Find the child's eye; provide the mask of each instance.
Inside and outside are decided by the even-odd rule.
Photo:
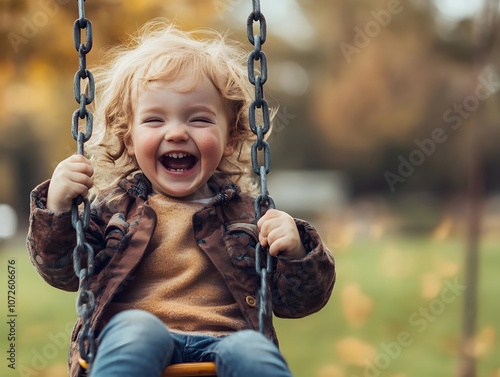
[[[144,120],[143,123],[155,123],[162,122],[162,119],[158,118],[148,118]]]
[[[212,119],[204,117],[197,117],[192,119],[191,118],[191,122],[196,123],[207,123],[212,124],[215,122]]]

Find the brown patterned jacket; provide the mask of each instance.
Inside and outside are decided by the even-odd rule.
[[[101,318],[104,311],[115,295],[128,284],[133,284],[133,272],[140,262],[154,231],[156,223],[156,214],[146,201],[152,189],[147,179],[140,172],[132,178],[123,180],[118,186],[103,192],[91,205],[91,224],[86,233],[87,240],[95,249],[95,271],[88,284],[96,297],[96,309],[91,319],[92,329],[102,328]],[[254,200],[250,195],[241,194],[238,186],[226,180],[214,178],[208,183],[217,194],[212,201],[193,215],[194,235],[198,245],[208,256],[222,275],[251,329],[258,329],[258,309],[256,304],[260,281],[255,268],[255,247],[258,237],[254,216]],[[321,309],[328,302],[335,280],[335,266],[332,254],[323,244],[317,231],[305,221],[295,219],[303,243],[308,253],[303,259],[291,260],[283,257],[273,258],[274,269],[270,291],[274,313],[279,317],[298,318],[311,314]],[[69,291],[78,291],[78,280],[74,273],[72,253],[76,242],[75,232],[71,226],[71,213],[53,213],[45,208],[49,180],[38,186],[31,194],[31,210],[27,246],[33,264],[43,279],[56,288]],[[71,377],[77,377],[82,371],[78,364],[77,337],[81,324],[78,320],[72,335],[69,363]],[[272,323],[268,322],[265,327],[266,335],[278,343]]]

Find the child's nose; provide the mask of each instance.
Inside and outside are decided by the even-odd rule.
[[[170,124],[167,128],[167,130],[165,134],[165,140],[173,142],[184,142],[188,140],[189,140],[189,135],[184,124],[180,123],[176,123],[174,124]]]

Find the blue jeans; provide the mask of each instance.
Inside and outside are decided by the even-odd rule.
[[[218,377],[292,377],[284,359],[275,344],[258,332],[251,330],[239,331],[227,336],[221,337],[202,336],[181,334],[170,332],[164,324],[155,316],[147,312],[139,310],[127,310],[115,315],[103,329],[98,338],[98,350],[90,373],[90,377],[138,377],[142,376],[155,377],[160,377],[167,366],[171,364],[190,362],[213,361],[216,365]]]

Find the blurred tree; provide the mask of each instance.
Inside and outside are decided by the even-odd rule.
[[[482,222],[482,210],[484,203],[484,179],[483,146],[480,140],[480,134],[488,120],[487,107],[481,107],[472,117],[471,126],[469,130],[468,177],[468,220],[467,247],[465,261],[465,297],[463,307],[463,319],[457,376],[462,377],[473,377],[477,376],[476,356],[474,352],[476,333],[478,306],[479,256]],[[483,8],[478,22],[474,55],[476,72],[481,72],[490,62],[492,49],[495,37],[495,33],[497,26],[499,0],[485,0]]]
[[[321,68],[316,71],[311,118],[327,141],[331,152],[320,165],[348,170],[354,182],[354,188],[359,191],[374,190],[390,193],[384,174],[387,170],[397,175],[401,159],[409,160],[412,152],[425,155],[413,164],[411,177],[402,177],[406,189],[439,190],[445,193],[464,186],[463,148],[467,133],[451,128],[448,110],[460,106],[471,94],[470,89],[481,85],[481,77],[473,77],[473,41],[471,21],[459,22],[448,34],[443,34],[434,18],[432,2],[413,3],[394,1],[382,2],[369,0],[353,2],[332,2],[326,1],[303,1],[306,13],[313,19],[321,37],[317,41],[317,49],[323,52],[321,59],[314,58]],[[498,137],[499,130],[491,128],[480,137],[487,146],[485,153],[486,162],[493,159],[498,149],[491,144],[492,134]],[[445,141],[426,150],[420,146],[433,136],[436,129],[443,129]],[[464,124],[470,114],[463,112],[457,114]],[[489,95],[497,95],[495,87]],[[490,188],[499,183],[490,182]]]

